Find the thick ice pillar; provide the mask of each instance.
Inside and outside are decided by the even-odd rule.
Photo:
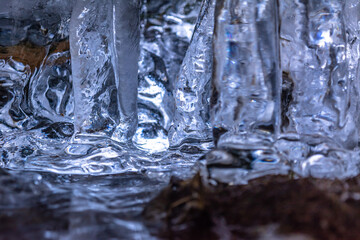
[[[211,133],[211,129],[209,121],[209,109],[210,101],[213,53],[212,46],[214,26],[214,22],[215,0],[204,0],[189,48],[184,59],[177,79],[175,85],[174,93],[176,108],[173,124],[169,133],[169,138],[171,146],[178,146],[185,142],[204,141],[208,141],[212,139]]]
[[[360,64],[360,24],[359,26],[360,18],[360,1],[356,0],[346,0],[345,3],[344,20],[346,23],[346,31],[347,39],[346,50],[346,54],[348,62],[348,76],[350,96],[351,106],[349,109],[350,117],[353,117],[358,129],[360,130],[360,102],[359,98],[360,84],[360,74],[359,70]],[[359,131],[358,132],[357,136],[353,139],[351,144],[356,144],[356,138],[359,142]]]
[[[137,76],[139,49],[139,0],[112,0],[94,1],[78,0],[73,10],[70,27],[70,39],[75,106],[75,128],[76,136],[107,136],[119,141],[129,140],[134,132],[137,124],[136,102],[137,90]]]
[[[112,33],[113,43],[112,60],[115,74],[120,118],[120,123],[117,127],[112,137],[115,140],[121,141],[123,142],[129,140],[133,135],[135,133],[138,121],[137,110],[138,76],[138,64],[140,52],[140,0],[113,0],[112,13]]]
[[[278,127],[280,99],[280,86],[278,46],[278,12],[276,0],[218,0],[216,8],[216,14],[214,44],[214,65],[212,107],[212,119],[215,142],[221,147],[228,147],[240,149],[260,149],[270,147],[275,140],[278,132]]]
[[[283,81],[288,87],[288,102],[283,110],[282,118],[282,130],[286,133],[297,133],[301,139],[312,139],[307,143],[317,144],[326,142],[333,146],[343,147],[351,149],[357,145],[358,135],[354,116],[357,98],[354,89],[354,85],[357,80],[358,56],[358,13],[352,9],[359,10],[358,1],[344,1],[340,0],[332,1],[298,1],[287,0],[280,1],[281,37],[281,62]]]
[[[117,102],[113,100],[116,96],[117,91],[114,82],[111,64],[111,53],[108,46],[111,45],[111,6],[110,1],[95,1],[77,0],[74,8],[72,14],[70,26],[70,41],[72,72],[74,90],[75,106],[75,132],[77,136],[88,135],[111,136],[117,123],[117,115],[116,108]]]

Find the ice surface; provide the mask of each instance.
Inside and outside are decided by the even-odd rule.
[[[142,47],[152,53],[153,53],[162,58],[166,67],[166,72],[170,80],[172,88],[187,49],[189,45],[197,19],[201,5],[201,0],[189,0],[185,1],[181,0],[165,0],[153,1],[147,0],[143,3],[146,6],[144,23],[144,42],[142,43]]]
[[[198,171],[212,183],[246,184],[249,179],[269,174],[295,174],[301,176],[344,178],[358,174],[360,155],[358,148],[359,112],[359,39],[360,4],[358,0],[335,1],[217,0],[143,0],[141,6],[139,0],[87,1],[56,0],[10,1],[0,0],[0,169],[0,184],[0,218],[8,220],[2,226],[16,228],[12,220],[25,220],[30,226],[13,232],[36,238],[56,239],[81,238],[107,238],[152,239],[138,217],[143,206],[159,188],[165,185],[172,175],[184,178],[189,177]],[[212,149],[214,142],[218,148]]]
[[[1,83],[2,98],[0,131],[5,131],[13,129],[27,130],[39,128],[58,121],[64,121],[69,119],[72,113],[71,94],[71,82],[69,78],[69,61],[65,63],[69,56],[66,38],[68,34],[68,22],[71,12],[72,1],[29,1],[24,4],[20,1],[1,1],[0,14],[0,33]]]
[[[358,118],[359,96],[358,83],[359,15],[359,1],[327,1],[307,2],[280,1],[280,42],[281,64],[283,81],[282,124],[282,132],[284,136],[277,144],[278,149],[285,152],[288,157],[294,156],[291,160],[295,162],[294,169],[302,175],[320,177],[343,177],[355,175],[358,171],[355,163],[359,160],[357,152],[351,152],[358,144]],[[297,146],[292,152],[290,146]]]
[[[40,68],[38,72],[31,80],[32,80],[29,86],[30,102],[33,110],[32,114],[37,118],[47,119],[53,123],[62,122],[67,122],[72,123],[72,119],[74,111],[73,94],[73,90],[71,78],[70,52],[68,51],[54,53],[48,56],[44,63]]]
[[[200,8],[201,1],[197,0],[181,1],[183,0],[161,0],[159,1],[147,1],[143,2],[142,25],[141,53],[138,95],[139,121],[139,126],[133,139],[137,147],[146,151],[157,152],[166,151],[169,146],[168,132],[173,120],[175,108],[173,93],[174,86],[179,69],[187,50],[196,23]]]
[[[110,238],[123,239],[156,239],[149,232],[139,217],[146,203],[160,191],[167,183],[163,180],[156,180],[140,174],[97,176],[83,176],[66,174],[60,175],[52,173],[36,172],[6,171],[0,168],[0,181],[2,188],[0,192],[0,217],[3,221],[0,230],[2,239],[94,239],[106,239]]]
[[[358,33],[354,28],[354,24],[348,24],[347,10],[350,2],[345,6],[343,1],[321,1],[304,3],[291,1],[282,1],[280,5],[281,27],[280,31],[281,43],[281,64],[284,83],[290,82],[293,86],[291,95],[292,99],[289,105],[282,124],[283,131],[315,136],[315,138],[323,137],[325,141],[330,141],[334,144],[350,149],[354,148],[357,144],[358,136],[356,124],[355,111],[357,107],[357,94],[354,90],[356,69],[354,61],[348,61],[354,58],[353,54],[357,54],[355,49],[351,50],[352,46],[351,40],[356,38]],[[355,40],[355,46],[359,43]]]
[[[124,142],[129,140],[134,134],[138,123],[137,109],[138,70],[140,34],[140,0],[118,0],[113,1],[112,10],[112,26],[111,24],[112,41],[111,45],[112,51],[112,59],[115,75],[115,79],[117,90],[120,120],[112,137],[115,140]]]
[[[211,146],[211,130],[218,146],[251,152],[267,159],[271,155],[276,166],[290,159],[299,172],[308,174],[313,165],[319,170],[320,163],[335,159],[347,169],[346,161],[339,161],[348,156],[357,160],[356,151],[359,119],[358,104],[359,3],[355,0],[311,3],[281,1],[279,8],[274,1],[218,1],[215,8],[215,1],[177,0],[143,1],[140,9],[140,1],[66,1],[33,1],[24,3],[16,0],[0,2],[7,8],[0,7],[0,88],[1,94],[0,119],[2,166],[52,170],[58,172],[96,173],[134,171],[142,168],[142,157],[153,163],[164,160],[165,165],[185,153],[199,154]],[[267,165],[258,156],[248,160],[258,167]],[[68,145],[74,130],[81,144]],[[280,77],[282,77],[282,101],[280,102]],[[82,135],[89,136],[87,143],[78,137]],[[120,144],[132,140],[135,146]],[[279,127],[282,135],[276,140]],[[215,26],[214,48],[212,47]],[[275,141],[275,148],[269,149]],[[281,72],[277,71],[281,62]]]
[[[199,17],[192,38],[191,42],[184,59],[178,76],[175,83],[175,87],[173,93],[175,100],[176,109],[172,127],[169,133],[169,139],[172,146],[178,146],[185,142],[208,141],[212,139],[212,133],[209,119],[210,115],[209,109],[210,105],[211,84],[213,56],[212,45],[214,26],[215,0],[208,0],[203,2]]]
[[[354,122],[359,130],[359,116],[360,118],[359,109],[360,105],[359,104],[359,87],[358,83],[360,74],[358,70],[359,66],[360,50],[360,28],[359,24],[360,20],[360,2],[355,0],[349,0],[345,2],[344,11],[344,20],[346,24],[346,29],[347,39],[346,50],[348,74],[349,88],[350,95],[351,107],[348,114],[354,118]]]
[[[138,68],[139,36],[140,32],[139,15],[140,6],[138,1],[117,1],[105,3],[94,1],[84,1],[78,0],[72,13],[70,39],[75,100],[75,130],[78,135],[103,135],[110,136],[115,140],[122,142],[128,141],[134,133],[137,125],[137,91],[138,81],[137,76]]]
[[[94,1],[87,1],[77,0],[72,13],[70,28],[70,42],[72,69],[72,74],[74,90],[75,112],[75,131],[77,135],[97,134],[111,136],[119,122],[119,113],[117,107],[117,92],[111,60],[111,51],[110,47],[112,43],[111,33],[112,15],[112,5]]]
[[[25,87],[29,80],[31,71],[29,67],[23,64],[12,59],[6,60],[1,60],[0,69],[0,74],[1,78],[0,85],[1,93],[0,116],[1,122],[0,129],[3,134],[6,132],[12,131],[14,129],[21,129],[25,126],[25,121],[30,120],[21,106],[23,99],[23,94]]]
[[[95,1],[85,1],[71,2],[66,6],[57,1],[37,1],[23,5],[15,1],[11,3],[12,8],[1,22],[1,54],[4,77],[12,79],[4,82],[4,92],[2,113],[0,117],[5,120],[0,124],[2,129],[1,142],[1,166],[13,169],[23,169],[61,173],[96,174],[131,172],[151,168],[154,163],[161,169],[166,169],[175,162],[172,166],[191,165],[199,157],[203,148],[207,148],[207,143],[180,149],[173,152],[166,152],[169,146],[167,134],[172,121],[174,109],[174,100],[172,94],[173,85],[190,40],[199,12],[201,1],[164,1],[143,3],[140,69],[140,82],[138,88],[138,116],[130,114],[136,110],[136,94],[137,80],[134,73],[137,68],[136,53],[139,46],[135,44],[139,39],[139,31],[130,32],[133,28],[138,29],[139,21],[131,21],[131,14],[134,19],[138,19],[139,2],[115,2],[104,6]],[[123,145],[118,141],[129,140],[134,132],[137,118],[139,116],[139,125],[133,138],[136,148]],[[129,133],[125,138],[121,140],[122,130]],[[75,122],[75,142],[70,144],[70,140],[74,133]],[[46,20],[53,25],[45,29]],[[33,39],[43,39],[43,42],[34,42]],[[123,65],[132,72],[124,71]],[[127,116],[129,121],[120,121]],[[128,10],[124,9],[124,4],[128,4]],[[8,39],[9,30],[12,38]],[[125,40],[133,38],[134,42]],[[128,25],[129,21],[136,26]],[[120,107],[121,102],[126,104]]]
[[[12,1],[0,0],[0,25],[3,29],[0,39],[2,46],[13,46],[26,39],[35,45],[46,45],[57,39],[63,38],[68,35],[68,22],[73,4],[73,0],[53,0],[49,1],[43,0],[33,0],[31,1],[11,0]]]
[[[214,44],[214,71],[213,83],[214,87],[212,99],[212,120],[215,136],[215,141],[219,146],[223,146],[246,149],[256,149],[268,147],[275,141],[278,130],[278,124],[280,83],[277,28],[278,30],[277,15],[277,6],[276,1],[240,1],[227,0],[217,1]]]

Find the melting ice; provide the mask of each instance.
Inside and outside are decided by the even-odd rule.
[[[13,0],[0,2],[0,167],[8,170],[1,172],[0,179],[13,179],[21,184],[30,180],[29,196],[37,191],[67,193],[72,199],[73,209],[79,210],[85,201],[80,195],[85,194],[89,201],[105,209],[113,207],[100,202],[111,195],[112,186],[100,194],[98,188],[84,194],[77,184],[64,190],[58,183],[65,183],[71,174],[111,175],[93,181],[112,185],[118,173],[129,184],[139,183],[139,195],[149,190],[148,179],[153,186],[166,183],[171,175],[188,176],[200,168],[205,175],[218,181],[244,184],[248,179],[266,174],[288,173],[289,169],[302,176],[329,177],[347,177],[358,173],[359,89],[359,36],[360,4],[357,0],[315,1],[180,0],[58,1],[25,1]],[[142,228],[140,222],[123,225],[129,229]],[[16,174],[24,170],[29,171],[23,179]],[[100,200],[92,202],[94,193],[98,194]],[[46,233],[56,239],[57,233]],[[139,197],[140,205],[147,199]]]

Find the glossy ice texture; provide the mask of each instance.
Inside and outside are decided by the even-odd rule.
[[[250,170],[254,173],[292,169],[303,175],[324,176],[343,176],[357,172],[356,162],[360,159],[357,150],[359,122],[359,22],[360,6],[358,1],[289,1],[181,0],[137,1],[133,0],[75,1],[8,1],[0,0],[0,166],[15,169],[21,168],[66,173],[82,173],[101,174],[146,171],[156,175],[184,165],[189,166],[216,143],[219,148],[204,156],[212,174],[225,179],[225,173],[215,166],[224,164],[247,172],[236,178],[241,182]]]
[[[358,25],[359,17],[359,1],[280,1],[280,10],[281,26],[280,30],[281,48],[281,64],[284,88],[289,92],[282,116],[282,131],[286,133],[296,133],[300,135],[306,135],[318,142],[326,142],[330,145],[352,149],[356,146],[358,141],[357,122],[358,94],[357,89],[358,81],[359,29]]]
[[[209,183],[226,182],[232,184],[246,184],[248,180],[268,174],[295,174],[302,176],[345,178],[359,173],[360,152],[358,148],[359,115],[360,1],[354,0],[142,0],[0,0],[0,186],[0,230],[7,229],[6,239],[156,239],[145,227],[140,216],[145,204],[169,181],[171,176],[189,178],[197,172]]]
[[[114,0],[112,7],[112,23],[111,27],[112,33],[112,58],[115,75],[115,79],[117,90],[120,120],[115,132],[112,137],[114,140],[118,140],[124,142],[131,138],[136,131],[138,119],[137,107],[138,73],[138,65],[140,50],[140,0]]]
[[[142,25],[141,52],[139,78],[138,98],[139,120],[139,126],[133,139],[134,142],[137,147],[146,151],[155,152],[166,151],[169,147],[168,132],[172,124],[176,124],[177,120],[173,120],[176,107],[173,93],[180,67],[188,48],[199,13],[201,1],[197,0],[191,0],[187,1],[179,0],[161,0],[157,1],[144,1],[142,14],[143,18]]]
[[[215,141],[218,145],[243,149],[259,149],[268,147],[275,141],[278,130],[280,79],[279,72],[278,39],[277,35],[278,23],[277,3],[273,0],[267,1],[251,1],[223,0],[217,1],[214,43],[214,65],[212,105],[212,119]]]
[[[139,47],[139,35],[140,31],[139,18],[139,3],[135,1],[108,1],[104,2],[98,1],[88,1],[78,0],[75,5],[72,14],[70,28],[70,43],[72,59],[72,68],[75,102],[75,133],[81,135],[105,135],[122,142],[129,140],[135,131],[137,124],[137,106],[136,102],[137,90],[137,66]]]
[[[294,163],[294,171],[304,176],[327,177],[342,177],[357,175],[359,155],[357,150],[358,142],[359,106],[359,22],[360,6],[359,1],[350,0],[346,1],[280,1],[280,51],[283,86],[282,87],[282,103],[281,126],[282,136],[276,143],[278,150]]]
[[[9,133],[19,130],[27,130],[40,128],[45,125],[57,122],[70,122],[73,112],[72,89],[70,65],[70,54],[67,47],[68,28],[65,24],[70,20],[71,1],[28,1],[24,3],[18,0],[6,1],[2,0],[0,10],[0,90],[1,94],[0,113],[0,133]]]
[[[213,57],[212,45],[214,25],[215,0],[206,0],[203,3],[189,48],[181,66],[180,71],[176,79],[173,93],[175,100],[176,109],[172,127],[169,133],[169,138],[171,146],[178,146],[185,142],[211,141],[212,135],[209,116],[211,88],[212,67]]]
[[[166,181],[153,179],[139,174],[97,176],[62,175],[40,172],[22,172],[16,171],[8,172],[0,169],[0,181],[2,189],[0,193],[0,217],[3,221],[0,229],[2,239],[47,239],[51,240],[62,239],[145,239],[155,240],[139,217],[147,202],[151,200],[166,185]]]
[[[201,156],[196,147],[182,152],[176,150],[167,152],[169,146],[168,131],[172,123],[175,106],[172,93],[175,80],[189,44],[199,13],[201,1],[143,1],[141,7],[139,1],[35,1],[23,3],[15,1],[1,1],[0,14],[0,74],[1,78],[0,87],[1,94],[0,115],[0,166],[15,169],[29,169],[62,173],[89,173],[94,174],[142,171],[156,163],[160,172],[171,167],[178,167],[190,165]],[[132,141],[135,146],[123,143]]]

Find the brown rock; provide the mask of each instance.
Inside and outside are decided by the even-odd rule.
[[[293,179],[287,176],[268,176],[250,181],[247,185],[233,186],[220,185],[215,187],[204,185],[200,176],[196,175],[192,180],[182,181],[173,179],[168,187],[163,190],[156,198],[151,201],[144,211],[144,215],[150,227],[157,236],[170,239],[265,239],[270,229],[275,229],[275,239],[280,239],[280,236],[289,236],[282,239],[358,239],[360,235],[360,176],[346,181],[308,178],[298,179]]]

